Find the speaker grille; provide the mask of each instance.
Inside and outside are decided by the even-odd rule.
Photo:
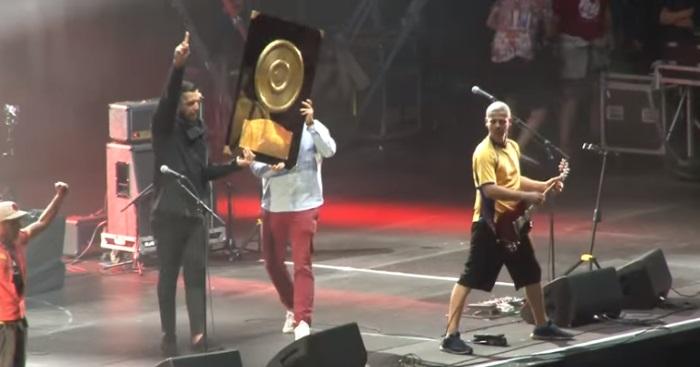
[[[622,289],[623,295],[622,307],[634,309],[649,309],[655,307],[662,299],[666,297],[672,285],[672,278],[663,253],[659,248],[646,253],[617,269],[619,281]]]

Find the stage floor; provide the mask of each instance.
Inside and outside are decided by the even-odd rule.
[[[409,161],[399,173],[388,173],[375,164],[374,173],[357,176],[359,163],[346,163],[342,170],[330,164],[324,166],[328,201],[321,214],[321,223],[315,246],[316,299],[313,327],[316,331],[351,322],[359,323],[371,367],[398,366],[398,358],[411,353],[426,361],[461,366],[472,365],[568,347],[584,346],[599,339],[615,337],[628,341],[643,327],[607,321],[574,328],[576,340],[562,344],[529,340],[532,327],[516,315],[484,320],[464,315],[460,329],[467,340],[475,333],[506,334],[510,347],[474,346],[474,356],[455,356],[438,351],[451,289],[465,262],[472,197],[468,168],[459,171],[459,180],[432,173],[455,168],[435,166],[425,171]],[[96,258],[70,266],[64,289],[29,298],[29,366],[154,366],[159,360],[160,329],[156,293],[157,271],[149,266],[143,275],[124,272],[101,272]],[[700,185],[669,178],[659,165],[636,164],[634,169],[613,161],[604,188],[602,206],[603,220],[597,231],[595,253],[602,266],[619,266],[647,251],[662,248],[673,276],[673,288],[686,295],[700,292],[700,260],[698,219],[700,215]],[[228,262],[225,256],[213,255],[210,264],[212,291],[213,326],[210,330],[219,345],[239,349],[245,366],[262,367],[293,338],[280,332],[285,313],[256,254],[248,252],[240,261]],[[591,241],[591,222],[598,172],[594,163],[588,170],[571,175],[566,193],[558,199],[555,218],[555,273],[559,275],[587,251]],[[699,296],[686,298],[672,292],[669,300],[679,308],[623,312],[623,319],[659,319],[670,325],[700,318],[700,311],[691,307],[700,302]],[[548,220],[544,212],[537,215],[533,237],[545,280],[550,279]],[[522,292],[515,292],[507,272],[503,270],[492,293],[473,292],[467,302],[474,303],[507,296],[523,297]],[[178,292],[178,328],[180,349],[186,353],[189,333],[182,286]],[[235,226],[239,241],[254,226],[253,216],[241,215]],[[375,154],[371,152],[354,155],[353,160]],[[244,187],[240,196],[256,194]]]

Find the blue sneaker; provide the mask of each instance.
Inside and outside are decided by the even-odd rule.
[[[443,338],[440,346],[440,350],[449,353],[463,355],[473,354],[473,349],[464,342],[460,337],[460,332],[455,332]]]
[[[570,340],[574,339],[573,334],[567,332],[561,329],[556,325],[549,320],[545,325],[541,326],[536,326],[530,336],[532,339],[541,340]]]

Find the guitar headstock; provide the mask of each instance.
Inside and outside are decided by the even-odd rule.
[[[562,158],[559,164],[558,168],[559,172],[559,176],[562,181],[566,180],[570,172],[569,160]]]

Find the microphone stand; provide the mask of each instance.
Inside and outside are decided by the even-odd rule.
[[[522,129],[526,130],[531,133],[535,141],[537,141],[544,149],[548,158],[552,163],[556,164],[556,158],[554,153],[563,158],[569,161],[569,156],[549,140],[537,131],[531,127],[519,117],[511,113],[511,120]],[[550,279],[553,279],[556,274],[555,269],[555,259],[554,254],[555,252],[554,230],[554,204],[552,201],[549,206],[550,207],[549,214],[549,256],[551,268]],[[494,96],[478,88],[472,90],[473,93],[478,94],[488,99],[492,102],[499,101]]]
[[[204,306],[203,310],[204,314],[203,333],[203,346],[204,352],[208,352],[207,312],[207,290],[210,285],[209,277],[208,260],[209,236],[209,228],[207,218],[207,214],[221,223],[225,223],[221,217],[219,216],[189,188],[182,182],[183,179],[187,181],[194,190],[196,188],[186,176],[182,176],[177,178],[176,181],[180,188],[190,197],[194,200],[199,209],[201,209],[204,215],[203,220],[204,246],[204,265],[207,277],[204,293]]]
[[[544,149],[549,160],[552,164],[557,165],[557,160],[555,154],[563,159],[570,160],[569,156],[558,147],[529,125],[516,115],[511,115],[512,120],[522,129],[526,130],[531,133],[534,138]],[[549,250],[550,272],[550,280],[553,280],[556,275],[555,260],[554,214],[555,208],[555,200],[553,196],[549,200],[549,209],[548,213],[549,221]]]
[[[225,184],[226,188],[227,198],[227,219],[225,227],[226,229],[226,239],[227,237],[226,245],[228,253],[228,259],[230,263],[242,257],[242,254],[237,245],[233,233],[233,220],[234,216],[233,211],[232,197],[233,193],[233,187],[231,183],[227,181]]]
[[[153,191],[154,187],[153,183],[150,183],[145,189],[140,192],[122,208],[120,209],[120,213],[124,212],[125,211],[130,207],[138,202],[147,195],[148,195]]]
[[[132,265],[132,270],[135,270],[139,275],[143,274],[144,265],[141,259],[142,255],[142,246],[141,237],[142,235],[140,226],[136,225],[136,240],[133,251],[131,260],[124,261],[120,261],[116,263],[102,265],[102,269],[109,269],[130,264]],[[124,212],[133,205],[143,205],[141,201],[151,194],[154,189],[154,184],[151,183],[139,193],[122,208],[120,209],[120,213]],[[139,209],[137,207],[137,214]]]
[[[581,255],[577,263],[570,267],[564,274],[567,275],[575,270],[579,266],[585,262],[589,263],[589,271],[593,271],[593,264],[599,269],[601,268],[596,258],[593,253],[594,249],[598,223],[602,222],[602,216],[600,210],[600,205],[602,189],[605,175],[608,155],[610,151],[604,148],[597,148],[594,152],[603,156],[602,161],[597,190],[594,210],[593,214],[592,233],[591,241],[588,253]]]

